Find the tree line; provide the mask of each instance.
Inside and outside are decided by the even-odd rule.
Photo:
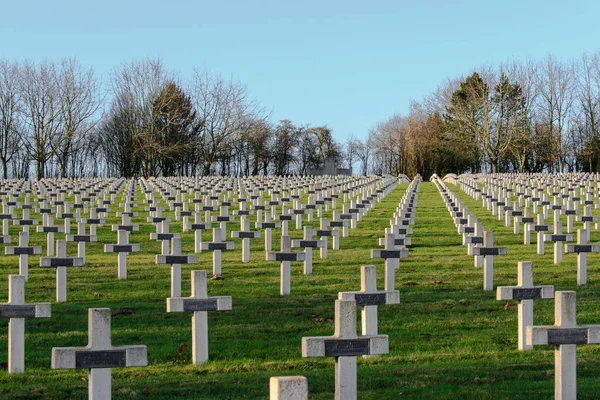
[[[426,179],[433,173],[444,174],[450,172],[557,172],[580,171],[600,172],[600,50],[590,55],[584,54],[575,60],[561,60],[552,55],[540,60],[512,61],[493,67],[481,67],[466,76],[450,79],[420,101],[411,101],[408,116],[397,114],[377,124],[369,133],[368,141],[372,150],[371,168],[375,171],[413,175],[419,171]]]
[[[36,63],[0,60],[0,167],[4,178],[25,178],[119,176],[125,177],[222,175],[299,174],[320,166],[326,158],[334,158],[339,166],[349,167],[367,153],[366,142],[353,139],[343,144],[334,139],[332,130],[326,126],[298,125],[287,119],[274,123],[269,121],[270,114],[256,100],[252,99],[244,84],[198,69],[186,83],[176,74],[166,69],[159,58],[125,63],[114,69],[106,81],[101,81],[91,68],[84,67],[74,59]],[[366,159],[360,169],[365,173],[370,169]]]

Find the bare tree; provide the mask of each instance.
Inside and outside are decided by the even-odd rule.
[[[89,135],[95,124],[94,118],[101,104],[97,82],[92,68],[87,69],[83,67],[74,59],[62,59],[57,85],[60,122],[60,133],[53,145],[53,150],[57,157],[60,170],[60,177],[66,177],[69,160],[73,153],[82,150],[80,141]]]
[[[263,120],[267,117],[264,111],[255,100],[249,100],[246,86],[231,80],[227,81],[218,76],[212,75],[206,70],[195,70],[190,90],[198,118],[198,127],[197,131],[199,146],[199,151],[202,157],[204,175],[209,175],[218,155],[229,146],[229,139],[244,129],[244,123],[249,120],[256,121]]]
[[[8,179],[8,164],[19,151],[21,143],[21,137],[23,130],[21,117],[22,111],[22,105],[20,97],[21,74],[17,63],[0,60],[0,161],[2,165],[2,175],[4,179]]]
[[[45,177],[47,164],[54,154],[54,147],[58,139],[58,133],[60,125],[60,107],[57,84],[55,63],[49,62],[44,62],[37,66],[30,62],[26,62],[23,67],[22,91],[26,124],[28,131],[28,138],[26,145],[29,156],[35,163],[36,171],[36,179],[41,179]]]

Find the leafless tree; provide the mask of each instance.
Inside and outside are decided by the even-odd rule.
[[[36,179],[43,179],[46,174],[47,163],[54,154],[54,148],[59,137],[60,119],[60,107],[55,64],[51,62],[42,62],[37,66],[30,62],[26,62],[23,66],[22,92],[26,125],[28,132],[26,146],[30,159],[35,162],[36,174]]]
[[[2,175],[4,179],[8,179],[8,164],[19,151],[21,144],[21,135],[23,134],[22,115],[22,103],[20,97],[21,75],[19,65],[15,62],[0,60],[0,161],[2,165]]]

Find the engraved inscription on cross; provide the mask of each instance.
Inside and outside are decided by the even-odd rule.
[[[335,399],[354,400],[357,396],[357,356],[386,354],[389,352],[388,335],[357,335],[356,322],[356,302],[352,300],[335,300],[335,332],[333,336],[307,337],[302,337],[302,357],[335,357]]]
[[[232,309],[232,300],[231,296],[208,296],[207,291],[207,272],[204,270],[195,270],[191,272],[191,297],[171,297],[167,299],[167,312],[193,312],[192,317],[192,348],[193,362],[196,366],[208,360],[208,328],[207,311],[224,311]]]
[[[25,318],[49,318],[51,315],[51,307],[50,303],[25,303],[24,288],[25,280],[23,276],[19,275],[8,275],[9,286],[8,303],[0,303],[0,318],[9,318],[8,341],[8,373],[20,373],[24,372],[24,362]]]
[[[533,300],[538,299],[543,299],[554,298],[554,286],[549,285],[537,286],[533,286],[533,266],[531,262],[527,261],[520,261],[518,264],[518,286],[502,286],[497,288],[497,300],[519,300],[518,311],[518,350],[528,350],[533,347],[526,344],[525,340],[526,334],[526,328],[533,325]]]
[[[115,346],[111,345],[111,310],[107,308],[89,308],[88,313],[88,345],[84,347],[58,347],[52,348],[52,369],[89,369],[88,378],[88,396],[90,400],[111,399],[111,368],[147,366],[147,348],[143,345]]]
[[[559,400],[576,399],[577,395],[576,386],[576,346],[582,344],[595,344],[600,343],[600,325],[576,325],[576,291],[556,291],[555,296],[555,326],[531,326],[526,329],[526,341],[528,345],[555,345],[555,399]]]

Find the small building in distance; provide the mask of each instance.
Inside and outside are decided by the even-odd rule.
[[[307,170],[307,174],[312,175],[318,176],[325,175],[343,175],[352,176],[352,168],[337,168],[335,162],[334,158],[328,158],[325,160],[325,164],[323,168],[309,169]]]

